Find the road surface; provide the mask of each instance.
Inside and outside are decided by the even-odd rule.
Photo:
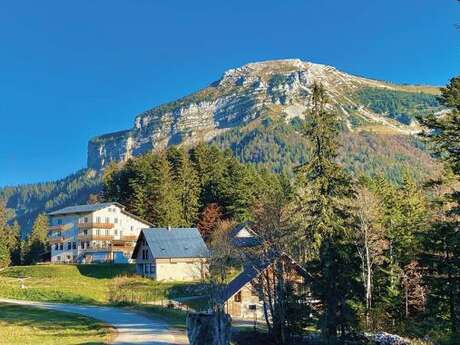
[[[188,344],[184,335],[176,333],[168,327],[168,324],[163,321],[149,317],[144,316],[135,312],[113,307],[89,306],[43,302],[38,302],[4,299],[0,299],[0,302],[22,305],[33,306],[39,308],[79,314],[99,320],[114,327],[117,331],[117,335],[111,344],[122,345],[134,344],[143,345],[160,345],[183,344]]]

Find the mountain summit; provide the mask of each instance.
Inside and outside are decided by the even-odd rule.
[[[295,135],[295,123],[302,120],[309,107],[311,88],[314,82],[321,82],[327,91],[330,101],[330,106],[340,113],[343,120],[343,133],[355,133],[372,132],[379,134],[410,136],[418,127],[414,116],[440,110],[435,94],[440,91],[434,87],[424,86],[398,85],[386,82],[368,79],[344,73],[331,66],[302,61],[298,59],[287,59],[250,63],[238,68],[227,70],[220,79],[195,93],[148,110],[136,116],[133,128],[125,131],[107,134],[93,138],[88,144],[88,167],[97,170],[104,168],[110,161],[124,161],[131,157],[146,153],[158,148],[181,143],[192,144],[200,140],[213,141],[223,146],[231,147],[234,153],[238,146],[245,145],[241,142],[242,136],[258,128],[257,135],[261,132],[260,126],[276,123],[278,131],[281,122],[289,134]],[[246,159],[255,163],[267,163],[259,156]],[[270,135],[266,129],[264,135]]]

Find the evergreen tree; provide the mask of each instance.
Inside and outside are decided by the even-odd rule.
[[[460,194],[457,190],[441,197],[438,201],[440,207],[433,225],[431,229],[424,238],[424,247],[425,251],[424,260],[430,271],[428,280],[432,287],[432,294],[437,310],[445,313],[449,321],[450,331],[453,339],[460,339],[460,223],[459,219],[460,209]],[[447,86],[441,90],[441,102],[450,110],[441,116],[433,115],[418,120],[427,128],[421,135],[427,139],[435,153],[444,161],[446,170],[452,172],[460,182],[460,77],[454,77]]]
[[[33,226],[32,231],[30,235],[27,239],[23,248],[23,262],[28,265],[47,260],[46,256],[49,252],[49,248],[47,239],[48,219],[47,214],[40,214],[36,219]]]
[[[182,226],[193,226],[197,220],[199,205],[199,194],[200,190],[198,177],[191,163],[188,155],[184,148],[171,147],[167,152],[167,156],[172,168],[172,174],[181,207],[181,217],[183,222]]]
[[[20,228],[18,223],[14,221],[13,225],[9,226],[9,239],[8,248],[10,253],[11,263],[13,265],[20,265],[21,263],[21,246],[22,244],[20,234]]]
[[[9,266],[11,261],[11,257],[9,248],[8,243],[9,245],[9,239],[7,219],[7,213],[4,204],[0,200],[0,269]]]
[[[152,172],[151,181],[148,181],[146,187],[146,200],[147,220],[151,221],[156,226],[180,226],[183,222],[181,208],[181,206],[173,180],[170,166],[165,154],[152,156]]]
[[[354,263],[358,261],[353,258],[354,251],[348,239],[350,232],[354,231],[354,219],[351,211],[350,202],[355,193],[353,189],[352,178],[337,162],[339,119],[335,113],[327,111],[327,99],[326,92],[321,84],[314,84],[312,90],[311,111],[307,114],[307,118],[303,131],[304,135],[311,143],[310,161],[298,169],[298,174],[300,187],[299,200],[305,223],[302,239],[307,243],[311,241],[317,246],[318,259],[311,262],[312,270],[316,269],[316,276],[313,282],[313,290],[320,299],[324,307],[322,330],[325,337],[334,342],[338,334],[339,329],[344,333],[350,328],[353,318],[353,312],[349,307],[349,300],[355,297],[356,292],[353,283],[358,274]]]

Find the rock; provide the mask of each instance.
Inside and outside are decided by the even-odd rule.
[[[186,320],[187,330],[187,334],[190,345],[229,345],[231,336],[231,317],[225,314],[209,313],[189,313]]]
[[[378,345],[409,345],[409,341],[408,341],[403,338],[399,336],[384,332],[380,332],[374,335],[374,342]]]
[[[291,109],[298,109],[295,114],[303,114],[309,107],[311,88],[314,82],[321,82],[327,91],[331,103],[349,122],[357,117],[367,121],[377,121],[397,131],[415,132],[416,128],[403,125],[397,125],[383,115],[370,112],[365,105],[358,104],[353,92],[362,87],[393,88],[391,84],[350,75],[329,66],[307,62],[296,59],[251,63],[225,72],[220,80],[197,92],[177,100],[143,112],[136,117],[133,128],[128,130],[99,136],[89,141],[88,148],[88,167],[99,171],[113,161],[125,161],[131,157],[141,155],[156,149],[182,143],[193,144],[199,141],[208,141],[235,127],[243,126],[263,115],[274,113],[289,119],[292,115]],[[356,109],[352,115],[345,109]]]

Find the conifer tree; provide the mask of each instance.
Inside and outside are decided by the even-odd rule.
[[[171,174],[170,166],[165,154],[164,153],[152,157],[152,175],[146,186],[146,201],[147,219],[157,226],[180,226],[183,221],[181,215],[181,207]]]
[[[327,110],[327,93],[321,84],[315,84],[312,89],[311,110],[307,113],[303,134],[311,144],[310,161],[298,169],[298,175],[300,188],[299,201],[305,222],[302,239],[306,242],[312,242],[316,244],[318,258],[316,263],[317,275],[313,282],[316,295],[320,298],[324,307],[322,330],[325,337],[334,342],[340,329],[343,333],[348,330],[353,319],[353,311],[349,308],[348,300],[353,297],[356,288],[352,285],[357,274],[353,256],[354,251],[347,239],[355,227],[350,205],[350,199],[354,197],[352,178],[337,162],[338,136],[340,123],[336,114]]]
[[[168,159],[172,167],[172,174],[181,207],[182,226],[191,226],[195,224],[198,216],[199,202],[199,194],[200,190],[198,177],[191,163],[188,155],[185,149],[172,147],[167,152]]]
[[[27,239],[25,244],[23,248],[23,262],[26,264],[34,264],[46,260],[46,254],[49,253],[49,248],[47,239],[48,219],[47,214],[41,214],[37,216],[37,217],[33,225],[32,231],[30,235]]]
[[[435,305],[438,311],[445,311],[448,316],[450,330],[453,339],[460,339],[460,219],[460,194],[457,190],[446,194],[438,200],[439,210],[434,223],[431,229],[424,238],[424,263],[428,266],[430,274],[428,278],[433,290],[433,294],[437,296]],[[426,128],[421,135],[430,143],[433,150],[444,162],[446,170],[452,172],[457,180],[460,181],[460,77],[452,78],[448,85],[441,90],[441,102],[450,110],[441,116],[433,115],[418,119]]]
[[[3,203],[0,200],[0,268],[4,268],[10,265],[11,259],[10,255],[10,251],[8,245],[9,240],[8,235],[8,229],[6,209]]]

